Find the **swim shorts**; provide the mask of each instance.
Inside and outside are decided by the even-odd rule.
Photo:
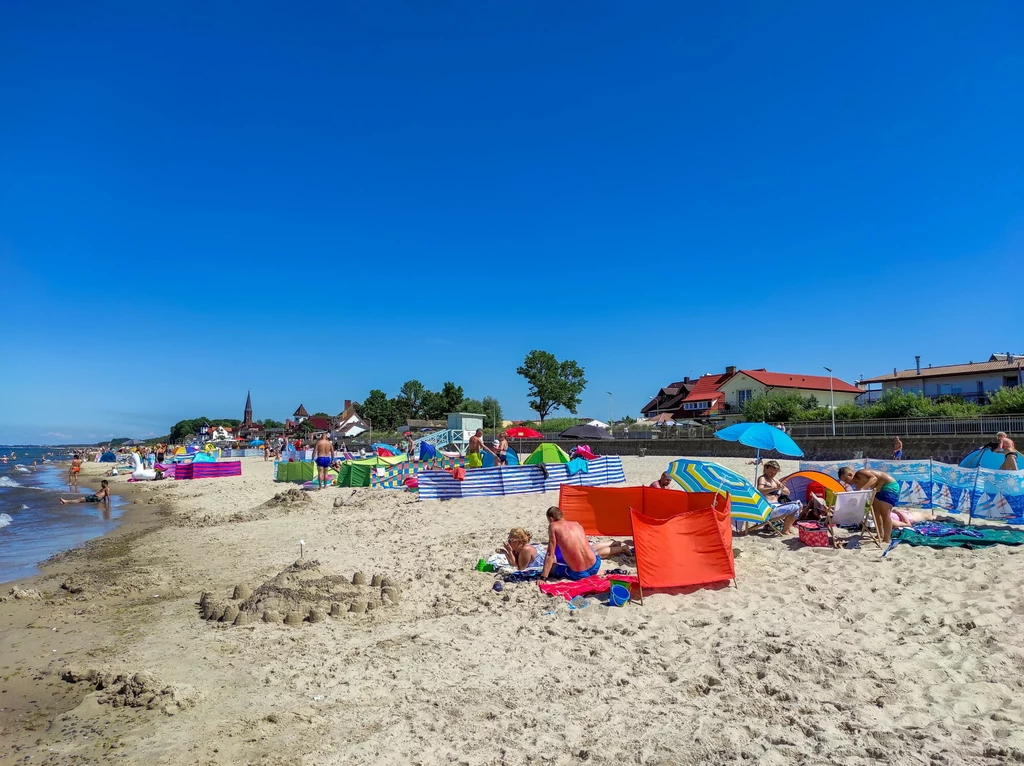
[[[898,450],[894,452],[893,457],[894,460],[901,460],[902,456],[902,450]]]
[[[467,455],[466,462],[466,466],[469,468],[479,468],[483,466],[483,462],[480,453],[476,452],[477,453],[471,453]]]
[[[565,576],[571,580],[581,580],[596,574],[600,571],[602,562],[599,556],[595,556],[595,562],[591,567],[586,570],[579,572],[573,570],[567,566],[565,568]]]
[[[316,465],[322,468],[327,468],[331,465],[332,459],[327,456],[318,456],[316,459]]]
[[[100,502],[100,498],[95,495],[90,495],[85,498],[85,502],[90,503],[96,503]]]
[[[898,504],[899,500],[898,492],[894,491],[888,484],[876,493],[875,498],[876,499],[891,506],[895,506]]]

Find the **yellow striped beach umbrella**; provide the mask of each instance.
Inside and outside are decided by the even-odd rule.
[[[680,459],[669,464],[668,475],[685,490],[692,492],[711,492],[728,493],[731,500],[731,518],[736,521],[754,522],[759,524],[766,521],[773,510],[771,506],[749,481],[737,473],[716,463],[703,461]]]

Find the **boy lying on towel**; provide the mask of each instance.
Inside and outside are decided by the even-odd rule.
[[[577,522],[565,520],[562,511],[556,506],[551,506],[545,514],[549,522],[548,546],[544,561],[542,576],[546,580],[558,566],[554,574],[564,576],[571,580],[581,580],[596,574],[600,571],[602,561],[601,556],[607,557],[629,552],[629,547],[624,543],[616,541],[595,546],[591,545],[582,526]]]

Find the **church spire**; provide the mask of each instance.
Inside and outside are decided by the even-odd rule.
[[[247,391],[247,397],[244,410],[242,425],[251,426],[253,422],[252,419],[251,391]]]

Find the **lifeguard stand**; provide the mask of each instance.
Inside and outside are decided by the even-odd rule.
[[[464,454],[470,439],[475,433],[477,429],[482,429],[484,416],[478,413],[452,412],[447,415],[447,429],[429,434],[415,441],[416,447],[421,443],[433,444],[440,449],[450,445],[454,446],[460,454]]]

